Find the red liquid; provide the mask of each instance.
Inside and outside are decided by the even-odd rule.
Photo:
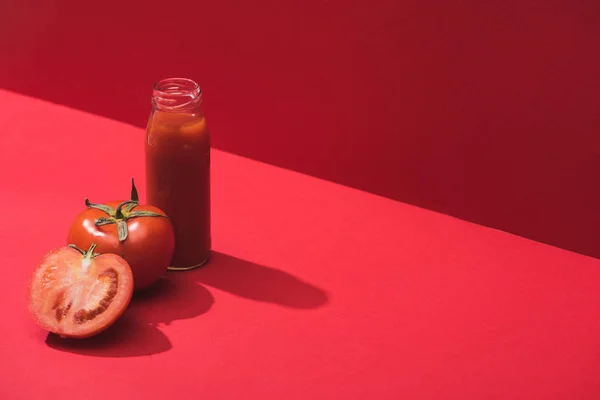
[[[211,240],[210,217],[210,140],[205,118],[199,106],[188,113],[153,110],[148,123],[145,148],[146,160],[147,202],[161,209],[171,218],[175,233],[175,249],[171,264],[176,269],[192,268],[205,263],[210,257]]]

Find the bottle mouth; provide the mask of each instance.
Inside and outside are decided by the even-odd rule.
[[[154,106],[163,111],[181,111],[198,106],[201,102],[202,93],[199,84],[192,80],[187,78],[168,78],[156,82],[153,87],[152,102]]]

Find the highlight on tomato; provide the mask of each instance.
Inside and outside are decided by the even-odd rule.
[[[160,209],[151,205],[140,205],[137,191],[133,178],[130,200],[120,201],[113,201],[102,204],[91,203],[88,199],[85,200],[86,208],[75,218],[68,232],[67,243],[71,243],[80,248],[88,248],[92,243],[96,243],[98,252],[117,254],[126,260],[130,266],[134,277],[134,289],[138,290],[146,288],[158,280],[167,270],[173,254],[175,243],[173,226],[167,215]]]
[[[98,254],[94,252],[96,245],[92,244],[86,252],[73,245],[52,250],[43,258],[33,274],[29,286],[28,308],[35,321],[43,328],[65,338],[85,338],[98,334],[112,325],[124,312],[128,306],[133,294],[133,274],[127,262],[122,258],[114,254]]]

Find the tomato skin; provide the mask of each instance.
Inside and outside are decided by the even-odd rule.
[[[123,257],[130,265],[134,278],[134,290],[138,290],[146,288],[154,283],[167,271],[174,249],[174,231],[171,223],[162,210],[150,205],[136,205],[131,211],[149,211],[166,217],[137,217],[127,220],[128,235],[124,241],[119,242],[117,224],[109,224],[96,226],[95,221],[100,218],[104,218],[108,216],[104,211],[94,208],[88,208],[82,211],[74,220],[67,235],[67,243],[71,243],[80,248],[87,249],[93,243],[97,243],[97,253],[111,253]],[[104,204],[115,209],[123,202],[113,201]]]
[[[127,309],[133,294],[133,274],[127,262],[119,256],[112,254],[100,254],[91,259],[87,272],[82,269],[83,254],[69,246],[51,250],[41,261],[33,273],[29,283],[28,309],[36,323],[44,329],[66,338],[82,339],[96,335],[113,325]],[[103,301],[108,295],[110,300],[102,305],[102,311],[97,311],[100,304],[100,297]],[[60,321],[57,316],[59,304],[65,311]],[[77,320],[77,316],[89,310],[95,312]],[[103,284],[108,289],[96,296],[98,287],[102,288]],[[103,278],[107,276],[115,281],[107,284]]]

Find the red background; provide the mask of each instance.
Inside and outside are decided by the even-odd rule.
[[[99,3],[0,1],[0,89],[0,128],[1,214],[0,303],[4,305],[0,343],[0,398],[60,399],[76,395],[90,400],[111,398],[302,399],[599,399],[600,261],[405,204],[410,203],[599,257],[595,229],[599,222],[598,155],[599,18],[597,2],[340,1],[268,2],[145,2],[144,8],[114,1]],[[26,311],[25,287],[33,268],[50,248],[64,245],[70,218],[82,209],[85,196],[99,202],[122,197],[134,175],[143,194],[143,127],[149,111],[150,86],[156,79],[175,75],[192,76],[203,85],[215,149],[212,153],[215,258],[206,267],[183,274],[169,274],[149,295],[136,296],[126,314],[105,334],[84,342],[63,341],[37,327]],[[287,168],[283,169],[230,153],[236,153]],[[364,189],[355,190],[313,176]]]
[[[135,296],[129,308],[111,329],[86,341],[64,341],[37,326],[27,312],[26,286],[32,270],[50,248],[66,245],[65,235],[73,217],[84,207],[82,199],[114,199],[129,193],[129,181],[122,179],[123,172],[140,178],[137,186],[144,194],[143,153],[144,129],[0,89],[0,171],[5,171],[0,207],[2,329],[0,333],[0,399],[73,399],[104,400],[109,399],[344,400],[463,400],[467,399],[538,400],[598,400],[600,396],[600,260],[580,255],[367,193],[217,150],[212,151],[214,257],[206,267],[183,273],[171,273],[148,293]],[[135,149],[128,158],[98,165],[99,156],[88,153],[89,136],[106,132],[106,138],[95,149],[100,155],[115,152],[115,143]],[[78,135],[83,127],[89,135]]]
[[[101,3],[4,0],[0,6],[0,87],[106,116],[143,127],[148,116],[150,87],[158,78],[179,75],[198,79],[205,93],[205,106],[213,134],[214,147],[517,234],[596,257],[600,256],[595,227],[600,224],[600,188],[599,81],[600,61],[600,4],[596,1],[412,1],[402,0],[210,1],[130,2],[109,0]]]

